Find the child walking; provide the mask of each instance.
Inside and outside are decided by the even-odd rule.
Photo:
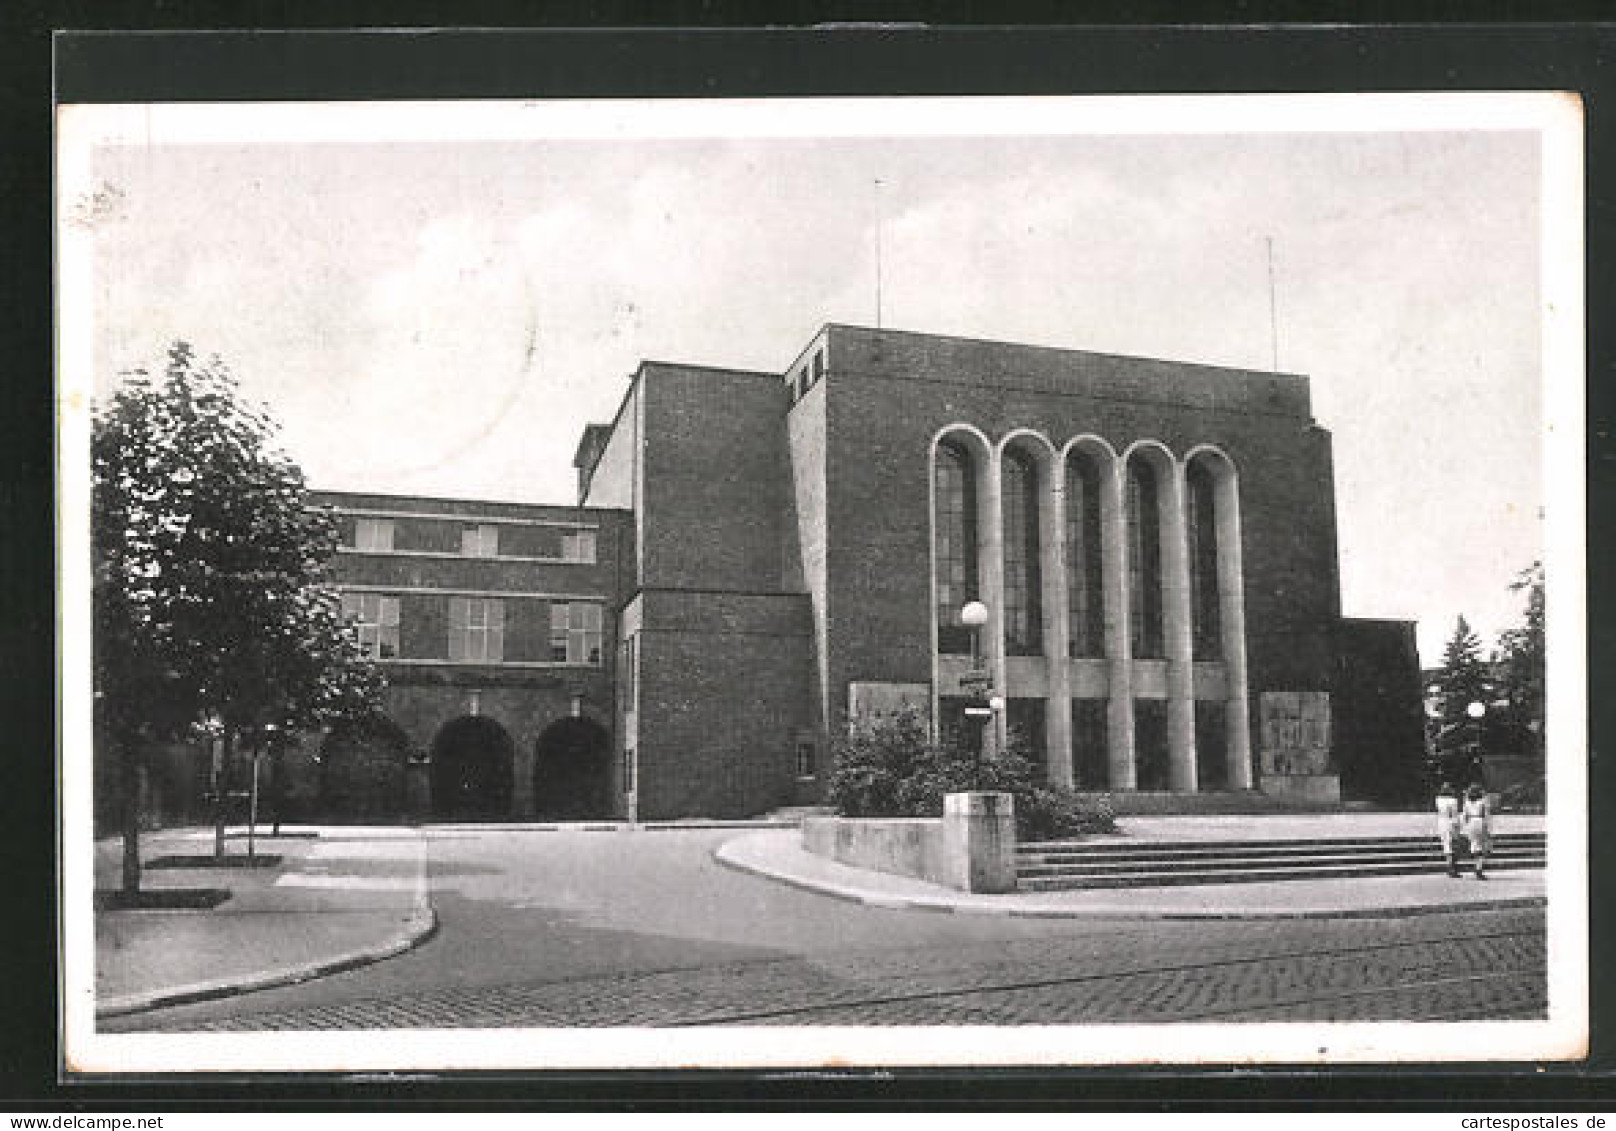
[[[1448,875],[1453,878],[1458,876],[1456,855],[1461,828],[1461,804],[1455,789],[1450,783],[1444,782],[1437,792],[1435,800],[1436,818],[1436,830],[1447,866]]]

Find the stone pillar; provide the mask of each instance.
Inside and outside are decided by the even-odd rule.
[[[411,758],[405,764],[405,787],[407,812],[412,818],[425,819],[431,815],[430,761]]]
[[[511,806],[511,816],[518,819],[530,819],[534,813],[534,775],[535,749],[529,744],[517,743],[513,756],[513,784]]]
[[[982,600],[989,611],[989,620],[980,632],[985,664],[992,676],[994,693],[1008,698],[1008,686],[1005,641],[1003,551],[1002,492],[1000,459],[997,451],[990,448],[977,485],[978,505],[979,574]],[[993,757],[1005,747],[1007,735],[1007,711],[998,712],[984,729],[984,757]]]
[[[1108,774],[1110,789],[1131,790],[1137,788],[1132,691],[1132,663],[1129,621],[1126,545],[1125,467],[1113,460],[1105,469],[1101,491],[1102,579],[1105,649],[1109,662],[1108,745]]]
[[[957,890],[984,893],[1012,892],[1016,889],[1014,800],[1012,794],[999,792],[965,792],[945,795],[942,834],[944,882]]]
[[[1195,792],[1198,786],[1194,726],[1193,669],[1193,637],[1187,535],[1184,466],[1173,460],[1164,475],[1158,475],[1163,601],[1163,632],[1167,660],[1169,769],[1170,788],[1177,792]]]
[[[1049,462],[1046,472],[1046,489],[1040,492],[1040,570],[1042,585],[1043,635],[1048,691],[1045,707],[1047,766],[1046,780],[1053,785],[1072,789],[1074,782],[1071,717],[1068,578],[1065,549],[1066,498],[1064,468],[1058,460]]]
[[[1231,789],[1252,789],[1253,783],[1243,592],[1243,570],[1238,486],[1232,469],[1224,467],[1216,480],[1217,563],[1223,660],[1226,674],[1227,779]]]

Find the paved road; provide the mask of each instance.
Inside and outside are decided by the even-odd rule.
[[[108,1031],[725,1024],[848,1025],[1230,1021],[1515,1019],[1545,1016],[1544,916],[1535,909],[1344,921],[1193,922],[1028,920],[866,908],[723,869],[710,852],[733,832],[548,833],[431,831],[428,845],[438,935],[406,956],[311,983],[107,1021]],[[397,882],[368,858],[364,841],[322,840],[320,866],[356,886]]]

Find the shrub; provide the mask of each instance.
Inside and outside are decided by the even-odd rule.
[[[927,745],[927,727],[916,712],[907,710],[895,716],[855,719],[833,743],[833,767],[828,789],[829,799],[841,814],[850,817],[874,817],[902,815],[899,786],[914,775]]]
[[[1009,747],[994,757],[979,759],[950,737],[936,743],[930,739],[926,722],[911,708],[895,715],[855,719],[833,745],[833,765],[828,798],[841,815],[852,817],[940,817],[945,794],[971,790],[1003,791],[1014,796],[1018,838],[1033,840],[1115,831],[1115,816],[1108,802],[1094,802],[1067,789],[1040,784],[1034,764],[1026,756],[1024,743],[1013,734]]]
[[[1115,832],[1115,812],[1108,798],[1087,798],[1060,787],[1038,786],[1016,799],[1018,837],[1024,841],[1057,839],[1089,834]]]

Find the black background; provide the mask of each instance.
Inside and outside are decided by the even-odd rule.
[[[0,732],[0,829],[4,835],[6,997],[0,1000],[0,1110],[35,1111],[411,1108],[666,1108],[1083,1107],[1147,1110],[1287,1108],[1589,1111],[1610,1105],[1612,980],[1601,942],[1612,939],[1612,838],[1601,833],[1614,781],[1600,745],[1611,736],[1610,629],[1612,480],[1616,456],[1611,304],[1616,263],[1610,194],[1616,147],[1616,26],[1591,22],[1592,4],[1307,4],[1118,2],[1065,5],[781,4],[741,9],[718,3],[633,4],[49,2],[26,0],[0,13],[0,294],[0,389],[0,684],[6,725]],[[1034,94],[1474,90],[1576,90],[1586,108],[1590,699],[1593,1057],[1585,1065],[1439,1066],[1317,1070],[886,1072],[801,1076],[757,1073],[470,1075],[432,1081],[308,1077],[60,1083],[55,987],[55,723],[50,175],[52,100],[85,102],[943,94]],[[431,32],[449,26],[505,28],[498,32]]]

